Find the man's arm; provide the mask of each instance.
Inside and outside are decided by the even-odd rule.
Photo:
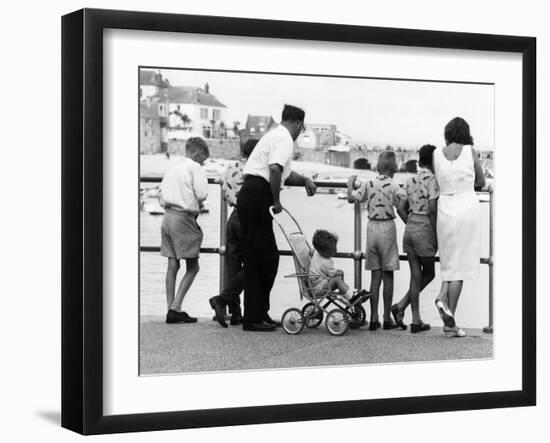
[[[309,178],[295,172],[296,171],[291,171],[288,178],[286,179],[285,184],[291,186],[304,186],[309,197],[315,194],[316,190],[316,186],[313,181]]]
[[[471,150],[474,164],[475,178],[475,182],[474,187],[476,190],[480,190],[484,187],[486,182],[484,173],[483,168],[479,159],[477,151],[473,147]]]
[[[270,164],[269,167],[270,180],[269,181],[273,198],[274,204],[274,213],[279,213],[283,210],[280,201],[280,193],[281,183],[282,167],[278,164]]]

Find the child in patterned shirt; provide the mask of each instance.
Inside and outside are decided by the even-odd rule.
[[[437,206],[437,200],[439,196],[439,187],[433,171],[433,153],[436,148],[432,145],[423,145],[419,151],[419,173],[409,177],[406,183],[406,193],[399,201],[397,209],[399,215],[406,225],[403,241],[403,248],[408,260],[410,268],[410,283],[409,290],[403,298],[390,309],[397,324],[403,329],[407,329],[402,320],[405,309],[410,303],[412,312],[412,320],[410,332],[414,333],[429,330],[431,325],[422,322],[419,307],[419,293],[435,278],[435,256],[437,249],[436,224]]]
[[[376,330],[381,326],[379,321],[378,312],[379,293],[381,282],[383,282],[383,298],[384,304],[383,329],[393,329],[397,327],[396,323],[391,319],[391,310],[393,295],[393,272],[399,269],[399,259],[397,243],[394,206],[398,203],[399,195],[403,192],[399,186],[393,183],[392,178],[397,169],[396,157],[394,151],[384,151],[378,158],[377,169],[379,174],[376,178],[363,181],[357,180],[356,176],[351,176],[348,181],[348,202],[367,202],[368,213],[366,252],[366,269],[371,271],[371,312],[369,330]]]
[[[231,314],[230,325],[238,325],[242,323],[242,316],[239,296],[244,287],[244,270],[243,266],[244,256],[244,240],[236,207],[238,194],[243,184],[243,171],[246,161],[258,143],[258,139],[248,139],[242,147],[242,159],[227,164],[223,180],[222,189],[223,198],[233,210],[226,223],[226,248],[225,257],[226,285],[221,293],[209,299],[209,303],[214,311],[216,320],[223,327],[227,327],[225,319],[226,306]]]

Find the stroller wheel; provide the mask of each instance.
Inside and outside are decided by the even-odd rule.
[[[349,308],[349,314],[351,319],[350,324],[350,329],[357,329],[364,325],[366,320],[366,313],[364,309],[359,303]]]
[[[344,335],[347,331],[350,325],[350,317],[348,313],[341,309],[334,309],[328,313],[326,320],[326,327],[330,334],[337,336]]]
[[[300,309],[294,308],[290,308],[285,311],[281,319],[283,329],[287,333],[291,335],[297,335],[303,330],[304,326],[304,317]]]
[[[322,323],[323,319],[323,311],[319,308],[317,308],[315,304],[310,302],[305,305],[302,309],[302,313],[304,317],[305,321],[305,326],[309,328],[316,328]]]

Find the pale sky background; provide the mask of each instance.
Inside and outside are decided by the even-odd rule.
[[[174,86],[192,86],[203,87],[208,81],[211,93],[227,106],[224,121],[230,128],[237,119],[243,128],[248,114],[271,115],[279,123],[283,105],[287,103],[302,107],[306,112],[306,123],[336,124],[339,130],[352,137],[354,141],[383,146],[387,144],[416,147],[429,143],[438,146],[444,145],[443,133],[445,124],[455,116],[460,116],[469,123],[474,142],[478,148],[492,149],[494,145],[494,85],[487,85],[368,79],[356,79],[302,76],[175,70],[160,71]]]

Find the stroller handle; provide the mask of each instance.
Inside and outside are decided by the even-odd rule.
[[[270,206],[269,208],[269,212],[273,219],[277,224],[285,236],[286,238],[286,232],[280,221],[278,215],[280,214],[275,214],[273,208],[274,210],[274,206]],[[293,222],[297,228],[299,233],[303,234],[301,227],[298,222],[295,218],[286,208],[282,207],[282,212],[285,212]]]

